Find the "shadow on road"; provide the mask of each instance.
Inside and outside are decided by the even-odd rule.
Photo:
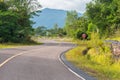
[[[45,43],[42,45],[47,46],[65,46],[63,47],[67,46],[65,47],[71,46],[75,46],[75,44],[69,43]]]

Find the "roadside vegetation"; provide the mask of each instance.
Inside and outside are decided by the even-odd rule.
[[[28,41],[23,42],[19,43],[8,42],[4,43],[0,43],[0,49],[7,48],[14,48],[19,47],[28,46],[41,45],[42,43],[38,41],[36,37],[34,37],[34,40]],[[36,39],[36,40],[35,41],[35,39]]]
[[[94,0],[87,4],[87,9],[85,13],[80,17],[78,16],[76,11],[72,11],[67,13],[66,23],[64,29],[66,33],[66,35],[74,39],[75,41],[78,45],[77,47],[71,50],[66,54],[66,58],[76,66],[84,70],[90,74],[95,77],[99,80],[120,80],[120,75],[119,77],[120,71],[120,56],[119,54],[117,60],[113,55],[111,47],[111,43],[106,42],[106,40],[111,40],[120,41],[120,4],[120,0]],[[82,38],[82,34],[86,32],[87,36],[86,38]]]
[[[120,78],[119,73],[120,75],[120,60],[116,60],[113,56],[113,54],[111,52],[110,45],[109,43],[105,43],[104,41],[99,39],[98,36],[93,33],[95,35],[93,36],[92,36],[91,40],[87,41],[77,41],[78,45],[77,47],[71,50],[66,53],[66,59],[71,62],[76,66],[81,69],[82,69],[87,73],[93,76],[94,77],[95,77],[99,80],[119,80]]]
[[[34,36],[34,29],[32,27],[33,22],[29,19],[34,15],[36,15],[37,11],[37,9],[41,8],[40,4],[36,1],[38,0],[0,0],[0,48],[4,48],[20,45],[25,45],[34,44],[38,44],[30,38],[33,36]]]
[[[39,45],[43,43],[31,42],[33,43],[27,42],[29,43],[24,42],[26,43],[1,43],[0,45],[0,49],[7,48],[12,48],[24,46],[28,46]]]

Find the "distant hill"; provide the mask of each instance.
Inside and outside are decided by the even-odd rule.
[[[42,10],[43,11],[38,13],[39,16],[35,16],[31,19],[36,23],[33,25],[33,27],[44,26],[48,28],[51,28],[55,25],[53,24],[58,24],[59,27],[63,27],[65,23],[66,15],[67,11],[61,10],[59,10],[46,8]],[[80,13],[79,15],[81,15]]]

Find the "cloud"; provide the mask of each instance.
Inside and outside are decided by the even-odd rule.
[[[68,10],[75,10],[79,12],[84,13],[85,12],[86,4],[87,3],[93,0],[39,0],[39,1],[43,8],[48,8],[55,9]]]

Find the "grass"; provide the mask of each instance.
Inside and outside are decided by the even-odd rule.
[[[66,59],[71,62],[76,66],[81,69],[82,69],[89,74],[95,77],[99,80],[120,80],[120,60],[116,61],[113,57],[112,59],[112,55],[109,44],[105,43],[104,40],[100,39],[99,40],[99,36],[100,35],[92,33],[94,34],[91,35],[91,40],[87,41],[81,41],[79,40],[75,42],[78,44],[78,47],[75,48],[71,50],[66,53]],[[84,52],[88,47],[90,48],[86,53],[86,55],[83,54],[83,50]]]
[[[0,49],[7,48],[12,48],[16,46],[4,44],[0,44]]]
[[[108,38],[107,40],[115,40],[120,41],[120,37],[116,37],[112,38]]]
[[[89,54],[84,56],[82,55],[82,51],[87,47],[85,46],[80,46],[78,47],[77,47],[73,49],[66,53],[66,57],[68,61],[72,62],[73,64],[81,69],[82,69],[88,73],[89,74],[95,77],[99,80],[120,80],[120,75],[119,77],[120,71],[120,62],[111,63],[109,58],[106,58],[110,56],[105,55],[107,56],[103,55],[97,55],[94,53],[93,53],[94,55],[90,56]]]
[[[4,43],[0,43],[0,49],[7,48],[12,48],[24,46],[30,46],[37,45],[41,45],[42,43],[35,41],[24,41],[26,42],[18,43],[10,43],[12,42]]]
[[[19,43],[8,42],[4,43],[0,43],[0,49],[7,48],[12,48],[24,46],[30,46],[37,45],[41,45],[43,43],[40,43],[39,38],[38,38],[34,36],[29,40],[22,41]]]
[[[120,41],[120,30],[117,30],[113,35],[106,39],[109,40],[115,40]]]
[[[51,40],[55,40],[61,42],[63,41],[68,42],[73,42],[73,38],[65,37],[40,37],[40,39],[44,39]]]

